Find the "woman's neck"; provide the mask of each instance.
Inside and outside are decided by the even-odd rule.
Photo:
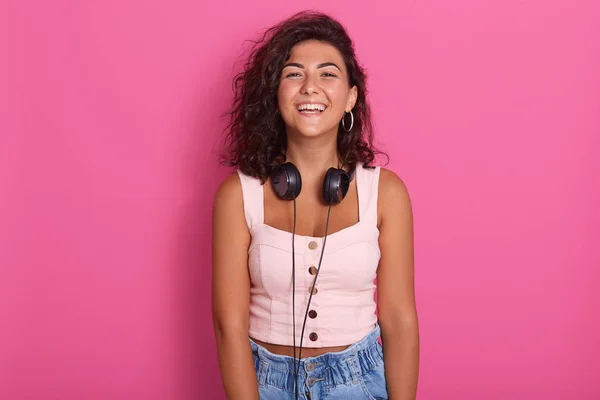
[[[320,181],[329,167],[338,167],[340,163],[340,159],[337,147],[337,137],[328,135],[328,136],[316,138],[301,138],[301,140],[296,140],[288,138],[286,153],[286,160],[293,163],[301,173],[303,181],[315,180]]]

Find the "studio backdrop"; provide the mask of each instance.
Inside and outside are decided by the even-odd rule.
[[[223,400],[211,316],[211,212],[214,190],[231,171],[218,165],[217,156],[232,95],[232,78],[242,67],[250,45],[269,26],[303,9],[323,10],[342,21],[354,39],[359,60],[367,70],[369,95],[375,122],[376,144],[390,156],[387,165],[407,183],[414,209],[416,291],[421,333],[419,400],[527,400],[600,399],[600,301],[600,4],[593,0],[437,0],[293,2],[269,0],[245,1],[136,0],[40,1],[3,2],[0,13],[0,400]]]

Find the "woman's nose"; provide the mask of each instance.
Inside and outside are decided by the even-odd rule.
[[[320,91],[320,87],[319,89],[318,83],[315,77],[309,74],[307,74],[303,86],[302,84],[301,93],[304,94],[318,94]]]

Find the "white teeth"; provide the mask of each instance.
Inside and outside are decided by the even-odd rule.
[[[324,111],[326,107],[322,104],[302,104],[298,106],[297,105],[297,109],[300,111],[305,110],[313,110]]]

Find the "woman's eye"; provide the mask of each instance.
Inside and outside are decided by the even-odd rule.
[[[300,73],[296,72],[292,72],[285,75],[285,78],[293,78],[300,77],[303,75]],[[338,76],[337,75],[333,73],[329,72],[325,72],[320,76],[328,78],[333,77],[333,78]]]

